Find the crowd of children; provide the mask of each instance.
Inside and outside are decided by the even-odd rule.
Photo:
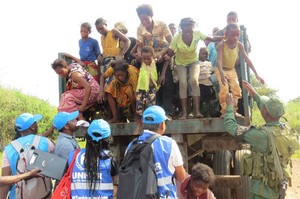
[[[236,12],[230,12],[227,17],[227,26],[220,31],[216,26],[213,30],[213,37],[207,36],[195,29],[196,23],[192,18],[183,18],[180,22],[178,32],[174,23],[167,25],[163,22],[153,19],[153,11],[151,5],[141,5],[136,10],[141,23],[137,30],[137,39],[125,36],[128,31],[125,25],[120,22],[116,23],[115,28],[108,30],[107,23],[103,18],[98,18],[94,24],[101,37],[102,54],[100,51],[98,43],[95,39],[88,37],[92,27],[86,22],[81,25],[79,45],[80,59],[66,53],[65,56],[70,58],[77,63],[78,67],[82,66],[81,70],[89,72],[99,84],[98,103],[107,110],[106,118],[110,122],[136,121],[139,130],[141,116],[144,109],[155,104],[162,106],[170,119],[180,119],[208,117],[224,117],[225,107],[225,97],[228,92],[232,93],[236,102],[235,110],[237,117],[243,117],[238,111],[238,100],[242,97],[236,65],[239,61],[239,51],[260,82],[264,83],[263,79],[258,75],[241,42],[238,41],[240,32]],[[75,80],[73,84],[80,84],[78,93],[84,94],[85,98],[80,100],[78,96],[72,96],[75,103],[73,108],[83,112],[90,107],[82,104],[95,103],[94,97],[92,98],[86,82]],[[207,46],[200,49],[200,40]],[[66,77],[70,81],[76,75],[70,75]],[[66,104],[63,97],[60,104]],[[68,86],[66,92],[71,92]]]
[[[235,104],[234,111],[235,117],[243,117],[237,110],[238,99],[242,97],[237,72],[235,68],[240,53],[254,73],[259,82],[264,83],[264,81],[258,74],[239,39],[240,32],[236,12],[230,12],[227,17],[228,24],[225,29],[214,28],[213,37],[207,36],[195,29],[196,22],[190,17],[181,19],[178,33],[174,23],[167,26],[164,22],[153,19],[153,11],[150,5],[142,4],[136,10],[141,23],[137,30],[137,39],[126,37],[127,29],[124,24],[118,22],[112,30],[107,29],[107,21],[99,17],[94,24],[101,37],[102,53],[97,40],[88,36],[91,32],[91,25],[86,22],[81,25],[80,30],[79,51],[80,59],[66,53],[63,55],[76,63],[69,64],[63,59],[57,59],[52,64],[53,70],[60,76],[67,79],[66,91],[62,94],[58,109],[59,113],[54,119],[53,125],[60,133],[61,139],[74,139],[75,149],[79,148],[76,140],[72,137],[74,130],[78,128],[75,118],[84,119],[84,112],[96,104],[109,107],[109,112],[103,120],[93,120],[88,130],[86,148],[79,151],[77,157],[82,157],[82,161],[74,166],[74,172],[82,172],[82,167],[90,180],[87,182],[74,174],[72,178],[72,195],[81,196],[96,196],[101,195],[113,198],[113,179],[117,174],[117,167],[112,159],[109,151],[110,123],[135,120],[137,124],[136,134],[142,133],[141,138],[148,129],[148,134],[163,134],[166,128],[165,120],[210,117],[224,117],[226,106],[225,96],[231,91]],[[168,171],[170,176],[175,173],[182,183],[180,191],[181,198],[215,198],[208,188],[214,180],[214,175],[211,169],[205,165],[199,163],[193,166],[191,176],[186,178],[184,171],[178,173],[178,168],[183,169],[179,154],[173,168],[174,172]],[[26,128],[19,130],[22,136],[20,140],[27,136],[26,142],[32,142],[33,136],[37,131],[37,122],[41,117],[30,115],[26,117],[33,120],[22,120],[21,127],[26,124]],[[8,182],[6,178],[0,178],[2,184],[10,184],[29,176],[37,176],[38,170]],[[174,140],[162,136],[161,143],[175,147],[176,153],[180,153]],[[16,159],[10,159],[4,162],[5,170],[4,174],[18,174],[11,170],[10,160],[16,162]],[[44,142],[48,143],[44,150],[50,152],[54,150],[53,144],[47,139],[42,138]],[[71,162],[75,151],[69,152],[74,147],[71,144],[71,148],[65,156]],[[98,189],[99,184],[107,184],[107,190]],[[204,41],[206,47],[200,48],[200,41]],[[154,151],[154,157],[158,158],[159,151]],[[8,193],[8,186],[2,190]],[[7,148],[4,154],[9,156]],[[171,195],[177,198],[175,191]],[[169,156],[172,151],[167,151]],[[100,182],[99,176],[103,177]],[[168,185],[173,186],[170,181]],[[61,113],[65,117],[60,117]]]

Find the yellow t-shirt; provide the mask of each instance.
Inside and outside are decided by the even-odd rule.
[[[236,44],[236,47],[232,49],[228,48],[227,44],[226,43],[225,41],[224,43],[223,51],[222,62],[222,68],[225,69],[231,69],[235,68],[235,64],[238,57],[239,49],[238,44]]]

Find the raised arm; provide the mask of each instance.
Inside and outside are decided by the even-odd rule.
[[[75,57],[74,56],[67,53],[64,53],[64,57],[65,56],[71,59],[82,66],[86,65],[83,63],[85,62],[83,62],[79,59]]]
[[[120,56],[122,56],[123,57],[125,53],[126,53],[130,46],[131,42],[129,38],[121,32],[120,31],[116,29],[112,29],[114,36],[119,39],[123,41],[124,43],[124,45],[122,49],[121,48]]]

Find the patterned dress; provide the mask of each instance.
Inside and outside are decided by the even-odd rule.
[[[74,82],[71,76],[74,72],[80,73],[89,84],[91,87],[91,91],[89,99],[87,104],[86,109],[92,106],[97,102],[97,98],[98,94],[100,91],[100,87],[99,85],[93,77],[84,69],[78,64],[77,63],[73,63],[72,65],[71,63],[72,68],[69,73],[67,78],[66,89],[66,90],[61,96],[60,102],[58,107],[58,111],[61,112],[61,111],[70,112],[76,111],[82,103],[84,98],[85,93],[85,89],[81,87],[78,83]]]

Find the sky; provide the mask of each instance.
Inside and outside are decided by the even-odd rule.
[[[163,21],[168,24],[172,22],[178,25],[181,18],[188,17],[193,17],[198,24],[197,29],[206,35],[210,34],[215,26],[221,28],[225,27],[227,12],[236,11],[239,16],[239,24],[245,25],[252,47],[252,51],[249,55],[257,71],[265,80],[268,87],[278,90],[277,95],[285,102],[300,96],[299,80],[300,66],[296,59],[299,55],[300,39],[297,38],[298,34],[300,14],[297,1],[281,0],[266,1],[234,0],[212,0],[208,1],[190,0],[179,1],[159,0],[144,1],[136,0],[116,0],[112,1],[80,0],[10,0],[8,1],[0,1],[0,23],[1,27],[0,36],[1,40],[0,49],[0,86],[19,90],[23,93],[37,97],[49,102],[52,106],[57,106],[59,102],[58,89],[58,77],[51,67],[51,63],[57,58],[59,52],[66,52],[79,57],[79,50],[78,41],[80,37],[80,25],[84,22],[89,22],[92,26],[91,37],[97,39],[100,45],[100,35],[96,30],[94,23],[97,18],[102,17],[108,21],[108,27],[112,28],[117,21],[125,22],[129,30],[128,36],[136,37],[136,29],[140,23],[135,10],[140,4],[147,3],[152,5],[154,10],[154,19]]]

